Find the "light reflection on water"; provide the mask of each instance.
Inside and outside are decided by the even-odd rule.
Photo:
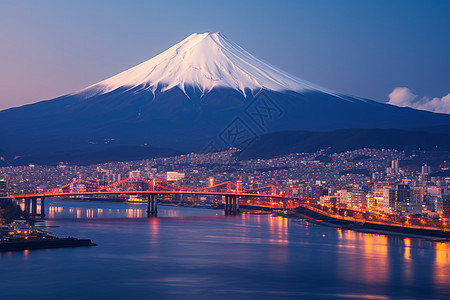
[[[47,200],[46,205],[46,215],[48,219],[74,218],[79,219],[113,218],[142,218],[147,216],[147,204],[142,204],[120,203],[88,202],[68,200],[64,200],[60,201],[56,200]],[[164,208],[160,210],[158,214],[159,217],[178,217],[182,216],[178,207],[164,206],[159,206]],[[214,210],[214,215],[223,215],[222,210]],[[98,205],[110,207],[112,208],[99,208]]]
[[[435,243],[436,254],[435,265],[435,278],[437,285],[442,285],[447,284],[448,286],[450,279],[449,280],[450,273],[449,275],[450,263],[450,244],[446,243]]]
[[[241,214],[237,216],[224,216],[221,210],[159,206],[158,218],[146,218],[146,204],[47,201],[47,224],[61,226],[50,230],[62,236],[68,235],[91,239],[100,246],[92,248],[59,249],[0,254],[3,276],[0,272],[0,281],[11,287],[5,296],[11,299],[27,299],[27,294],[18,287],[25,276],[30,289],[36,290],[33,299],[47,299],[56,293],[61,293],[70,289],[71,283],[77,281],[78,287],[68,299],[86,298],[86,293],[95,298],[127,298],[139,299],[148,297],[194,299],[204,298],[227,299],[231,297],[251,299],[271,298],[315,299],[446,299],[450,291],[450,244],[362,233],[332,228],[314,226],[278,216]]]

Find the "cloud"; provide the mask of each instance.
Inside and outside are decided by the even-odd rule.
[[[396,87],[389,95],[389,101],[386,103],[402,107],[407,107],[434,112],[450,114],[450,93],[440,98],[436,97],[433,98],[424,96],[420,96],[412,93],[410,89],[406,87]]]

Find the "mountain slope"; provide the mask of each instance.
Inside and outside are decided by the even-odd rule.
[[[55,153],[55,157],[61,157],[59,153],[78,152],[94,152],[119,145],[174,149],[180,151],[200,151],[211,144],[213,149],[221,149],[239,145],[240,141],[267,133],[288,130],[303,130],[324,131],[345,128],[391,128],[404,129],[427,128],[450,128],[450,115],[438,114],[390,105],[337,93],[314,85],[283,72],[256,58],[217,32],[192,35],[159,55],[135,67],[80,91],[57,98],[0,112],[0,133],[1,149],[12,156],[28,156],[27,160],[37,157],[46,157]],[[245,136],[233,139],[229,132],[233,130],[240,132],[247,130]]]
[[[153,93],[160,87],[162,92],[179,87],[188,96],[187,90],[195,89],[200,91],[202,96],[215,88],[230,88],[238,91],[246,97],[247,91],[258,91],[262,89],[277,91],[292,91],[301,92],[309,90],[317,90],[326,91],[325,89],[286,73],[258,59],[220,33],[207,33],[199,34],[195,33],[153,58],[132,68],[91,86],[76,93],[89,97],[110,92],[120,88],[131,89],[139,87],[138,91],[149,91]]]
[[[263,135],[259,137],[244,150],[240,155],[240,159],[263,158],[271,158],[282,155],[292,153],[310,153],[323,149],[327,149],[327,153],[336,153],[364,148],[383,149],[392,149],[403,150],[407,148],[436,151],[450,151],[450,134],[434,133],[393,129],[356,129],[344,129],[326,132],[296,131],[291,131],[277,132]]]

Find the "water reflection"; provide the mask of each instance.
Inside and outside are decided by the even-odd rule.
[[[299,223],[280,216],[243,214],[236,216],[212,218],[209,223],[198,218],[180,219],[185,216],[214,215],[224,215],[222,210],[204,210],[196,208],[185,208],[166,206],[159,206],[158,218],[146,219],[146,205],[122,203],[68,202],[49,201],[47,208],[48,219],[66,219],[125,218],[142,220],[129,220],[142,225],[141,232],[147,236],[146,249],[148,256],[164,256],[167,250],[163,244],[184,239],[173,248],[182,250],[181,258],[186,256],[185,248],[203,253],[201,247],[197,248],[194,242],[201,240],[203,246],[216,245],[234,245],[233,250],[229,250],[235,262],[242,266],[250,267],[259,262],[268,263],[272,272],[286,272],[293,266],[292,262],[299,258],[317,268],[323,268],[327,271],[333,272],[334,280],[373,287],[388,287],[393,284],[409,287],[420,286],[417,278],[422,278],[423,285],[428,289],[433,286],[437,289],[446,290],[450,282],[450,245],[445,243],[436,243],[414,239],[362,233],[349,230],[335,229]],[[134,229],[135,223],[130,227],[126,222],[124,236]],[[211,248],[220,253],[224,249]],[[371,290],[369,294],[378,294],[376,290]],[[97,227],[105,224],[96,221]],[[197,222],[202,225],[198,227],[194,226]],[[194,258],[198,254],[189,254]],[[209,251],[205,256],[211,255]]]
[[[154,248],[158,246],[158,244],[156,243],[159,239],[160,229],[160,222],[158,218],[153,217],[152,219],[151,217],[148,223],[149,225],[149,231],[151,243],[150,242],[151,248]]]
[[[287,246],[289,243],[288,219],[280,216],[273,216],[269,216],[267,221],[269,228],[269,238],[268,240],[271,245],[277,245],[282,247],[275,247],[271,250],[270,254],[269,259],[277,269],[284,269],[288,267],[289,261],[289,251]]]
[[[55,218],[57,215],[62,213],[64,208],[61,206],[50,206],[48,209],[47,213],[46,215],[50,218]]]
[[[386,284],[389,280],[389,268],[388,245],[387,236],[361,233],[349,230],[344,230],[338,229],[339,246],[346,255],[340,256],[339,267],[340,272],[349,280],[353,278],[360,278],[364,283],[371,284]],[[355,258],[349,261],[348,256]],[[362,260],[363,265],[359,264]],[[355,259],[361,257],[364,259]]]
[[[164,211],[164,217],[177,217],[181,216],[180,213],[181,212],[177,209],[171,208],[166,208]]]
[[[86,218],[90,219],[94,217],[94,210],[92,209],[86,209]]]
[[[127,206],[124,202],[123,209],[107,209],[96,207],[103,204],[93,203],[87,203],[92,207],[71,207],[67,208],[63,203],[57,201],[49,203],[46,214],[49,219],[69,218],[84,219],[91,219],[105,217],[118,217],[137,218],[141,218],[146,216],[146,209],[141,204],[139,207]],[[79,201],[76,205],[84,206]]]
[[[112,218],[142,218],[147,217],[147,204],[123,203],[112,203],[64,200],[49,200],[46,206],[46,215],[48,219],[74,218],[79,219]],[[158,208],[158,217],[179,217],[181,216],[179,207],[166,206],[160,205]],[[224,214],[222,210],[209,210],[208,215],[222,215]],[[187,211],[191,211],[193,216],[200,210],[198,208],[183,208]],[[23,202],[21,205],[24,206]]]
[[[411,243],[411,239],[409,238],[405,238],[403,239],[404,245],[404,256],[405,260],[410,260],[411,258],[411,247],[410,249]]]
[[[446,288],[450,281],[450,244],[446,243],[439,243],[408,238],[395,237],[391,237],[383,235],[361,233],[348,230],[337,229],[337,237],[339,241],[338,248],[342,251],[343,255],[338,256],[338,265],[339,273],[348,280],[354,280],[354,278],[360,278],[365,284],[374,285],[389,285],[393,280],[400,281],[406,285],[412,285],[420,272],[429,273],[433,273],[435,286],[439,288]],[[396,255],[396,253],[401,253],[401,260]],[[417,265],[417,261],[422,261],[422,266]],[[432,283],[431,279],[427,278]],[[350,257],[354,258],[349,260]]]
[[[404,262],[403,266],[403,270],[405,281],[410,282],[412,281],[413,273],[412,267],[411,244],[411,239],[409,238],[404,238],[403,241],[404,245],[403,252]]]
[[[271,215],[268,217],[268,221],[270,237],[269,241],[271,244],[275,244],[286,245],[289,243],[288,234],[288,219],[280,216],[275,216]]]
[[[132,208],[128,208],[127,210],[126,208],[126,216],[129,218],[139,218],[143,217],[143,210],[141,209]]]
[[[436,253],[435,260],[435,279],[437,284],[440,285],[449,284],[450,272],[450,244],[444,243],[438,242],[440,243],[435,243],[435,249]]]

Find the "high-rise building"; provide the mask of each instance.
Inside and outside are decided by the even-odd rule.
[[[442,199],[443,209],[443,217],[446,218],[450,218],[450,197],[445,197],[447,198]]]
[[[320,198],[321,196],[328,195],[328,189],[325,188],[321,185],[314,185],[312,189],[312,195],[317,204],[318,202],[319,204]]]
[[[4,179],[0,179],[0,196],[6,196],[7,194],[7,181]]]
[[[413,201],[411,201],[412,197],[412,192],[409,185],[405,184],[399,184],[394,187],[385,187],[383,191],[383,209],[386,211],[402,212],[406,212],[405,208],[411,207]],[[420,205],[416,206],[413,207],[420,207]]]
[[[391,165],[392,170],[394,174],[397,174],[399,171],[399,161],[397,158],[396,160],[392,160]]]
[[[416,203],[420,203],[424,202],[424,187],[418,186],[420,187],[413,187],[412,192],[411,198],[412,202]]]
[[[422,181],[430,181],[431,179],[431,166],[428,166],[426,163],[423,167],[422,165],[421,173],[421,177]]]
[[[422,165],[422,169],[421,171],[422,175],[430,175],[431,173],[431,166],[428,166],[426,163],[423,167]]]

